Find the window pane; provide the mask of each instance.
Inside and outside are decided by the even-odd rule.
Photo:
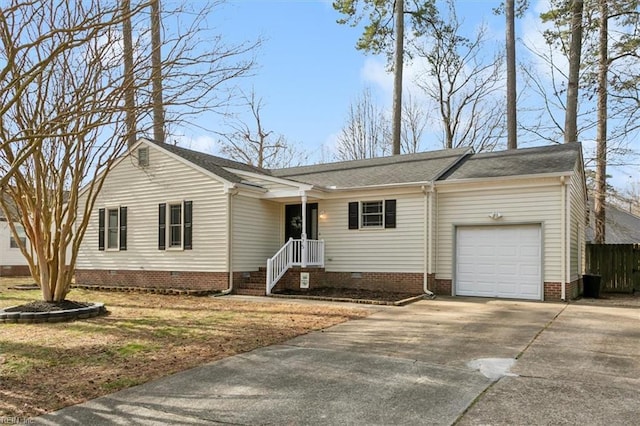
[[[117,229],[115,229],[109,228],[108,233],[108,248],[118,248],[118,234]]]
[[[180,225],[182,222],[181,216],[182,214],[182,210],[181,212],[182,206],[180,205],[171,205],[170,208],[170,224],[173,225]]]
[[[181,233],[182,229],[181,226],[171,225],[170,230],[170,246],[174,247],[179,246],[177,247],[181,246]]]
[[[108,227],[111,228],[117,228],[118,224],[118,211],[115,209],[110,209],[108,212]]]
[[[108,211],[107,248],[118,248],[118,209],[109,209]]]
[[[383,227],[383,201],[374,201],[372,202],[362,202],[362,227]]]
[[[369,215],[367,216],[363,216],[363,227],[381,227],[382,225],[382,216],[380,215]]]
[[[364,202],[362,203],[363,209],[363,213],[382,213],[382,201],[377,201],[375,202]]]

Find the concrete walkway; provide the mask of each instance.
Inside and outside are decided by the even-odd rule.
[[[380,308],[369,317],[352,321],[290,340],[286,344],[262,348],[58,411],[36,419],[36,424],[128,424],[291,424],[356,425],[421,424],[634,424],[640,417],[640,307],[601,306],[596,304],[563,304],[455,298],[439,298],[402,307]]]

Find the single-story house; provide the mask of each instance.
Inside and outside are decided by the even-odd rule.
[[[12,234],[8,219],[0,208],[0,276],[29,276],[30,272],[27,260],[22,253],[17,242]],[[24,244],[27,245],[28,239],[21,224],[14,222],[17,231]]]
[[[580,143],[477,154],[466,148],[272,170],[265,170],[195,151],[142,139],[112,168],[99,195],[77,261],[76,280],[78,284],[112,286],[142,286],[256,292],[262,294],[288,287],[349,287],[415,293],[426,291],[449,295],[555,300],[577,297],[581,290],[587,196]]]

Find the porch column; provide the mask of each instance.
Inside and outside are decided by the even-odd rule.
[[[307,243],[306,224],[307,220],[306,216],[307,194],[303,191],[301,191],[302,217],[302,221],[301,244],[301,259],[302,267],[307,267]]]

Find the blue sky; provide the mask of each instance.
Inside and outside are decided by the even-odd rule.
[[[332,146],[345,121],[350,103],[367,87],[371,88],[378,103],[388,108],[391,102],[391,75],[385,72],[386,58],[368,55],[354,48],[362,29],[336,24],[340,16],[326,0],[230,0],[213,11],[210,24],[231,44],[263,37],[265,42],[257,54],[258,65],[253,76],[236,82],[244,91],[250,91],[252,86],[264,102],[262,117],[266,129],[285,135],[288,141],[299,144],[310,154],[309,161],[330,160]],[[492,11],[501,0],[462,0],[455,3],[459,14],[470,29],[486,20],[495,43],[502,44],[504,39],[504,17],[493,15]],[[531,45],[542,44],[537,16],[545,7],[545,0],[534,1],[528,14],[516,23],[519,38]],[[181,145],[212,153],[218,153],[215,135],[198,128],[184,129],[184,138],[178,139]],[[640,166],[629,166],[619,169],[609,168],[615,176],[612,183],[623,188],[631,179],[637,180],[640,173]],[[220,116],[212,115],[201,118],[200,125],[213,130],[220,130],[223,125]],[[435,135],[426,136],[422,149],[440,149]],[[529,53],[519,46],[518,61],[532,61],[532,66],[537,66]],[[405,88],[409,87],[412,73],[410,65],[405,74]],[[530,146],[541,143],[525,141],[520,144]]]

